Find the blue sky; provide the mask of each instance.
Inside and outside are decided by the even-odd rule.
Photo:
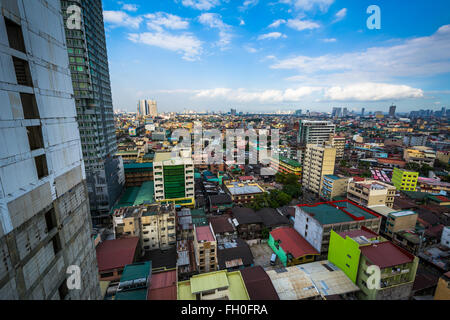
[[[244,112],[306,109],[329,112],[336,105],[359,111],[363,106],[368,111],[387,111],[391,103],[395,103],[399,112],[423,109],[450,108],[450,0],[421,1],[390,0],[179,0],[103,0],[114,109],[135,111],[138,99],[157,99],[159,111],[182,111],[186,109],[201,111],[229,111],[231,107]],[[370,15],[366,12],[369,5],[378,5],[381,11],[381,29],[368,29],[366,22]]]

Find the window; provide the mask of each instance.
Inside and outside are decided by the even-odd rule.
[[[61,300],[64,300],[67,296],[69,292],[69,291],[67,287],[66,281],[63,281],[63,282],[58,289],[58,290],[60,297]]]
[[[29,126],[31,127],[26,127],[27,131],[28,139],[31,151],[36,150],[42,148],[44,148],[43,138],[42,133],[41,126]]]
[[[51,242],[52,241],[54,252],[55,255],[59,253],[60,252],[62,248],[61,246],[61,242],[58,234],[57,234],[52,238]]]
[[[47,165],[46,156],[44,155],[42,155],[34,158],[37,172],[38,178],[39,179],[41,179],[47,176],[48,176],[48,169]]]
[[[113,272],[104,272],[106,273],[101,273],[100,276],[102,278],[106,278],[114,276]]]
[[[20,92],[20,96],[24,115],[25,120],[26,119],[38,119],[40,118],[35,96],[31,94],[21,93]]]
[[[29,66],[27,61],[14,57],[12,57],[16,76],[17,83],[20,85],[31,87],[33,86]]]
[[[56,218],[54,209],[52,208],[51,210],[45,213],[45,218],[47,230],[48,232],[55,228],[57,224],[56,222]]]
[[[25,47],[23,35],[21,26],[18,24],[6,18],[5,17],[5,22],[6,28],[9,44],[10,47],[14,49],[25,53]]]

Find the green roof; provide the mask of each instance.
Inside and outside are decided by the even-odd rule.
[[[194,276],[190,279],[191,288],[191,292],[194,294],[215,289],[222,288],[230,286],[229,285],[227,274],[228,273],[224,270],[220,271],[202,274]]]
[[[409,191],[403,191],[402,189],[401,193],[402,192],[410,198],[416,200],[421,200],[425,199],[428,195],[429,194],[425,192]]]
[[[285,157],[279,156],[279,160],[291,166],[296,167],[302,167],[302,165],[298,162],[292,159],[290,159]]]
[[[301,206],[300,209],[308,213],[312,214],[317,221],[323,225],[341,223],[354,221],[354,219],[345,212],[342,210],[344,210],[356,217],[363,217],[367,219],[372,219],[377,217],[371,214],[347,201],[335,203],[338,207],[328,204],[321,204],[314,206],[309,207],[307,206]]]
[[[133,205],[137,205],[148,204],[154,203],[154,182],[152,181],[147,181],[142,184],[136,197]]]
[[[124,207],[133,206],[134,203],[138,193],[139,193],[140,187],[128,187],[115,206],[111,209],[111,214],[115,210]]]
[[[120,281],[121,282],[129,281],[144,278],[148,278],[151,274],[152,264],[150,260],[145,262],[137,263],[126,265],[121,276]],[[116,293],[115,300],[147,300],[147,292],[148,288],[141,288],[136,290],[123,291]]]
[[[124,163],[124,168],[125,172],[130,171],[149,171],[153,170],[153,163],[149,162],[143,163],[137,163],[133,162],[131,163]]]
[[[152,262],[150,261],[145,261],[145,262],[130,264],[131,265],[126,265],[121,276],[120,281],[121,282],[139,279],[148,277],[151,273],[152,266]]]
[[[208,225],[208,221],[206,217],[205,211],[202,209],[193,209],[195,210],[191,210],[192,222],[196,227]]]

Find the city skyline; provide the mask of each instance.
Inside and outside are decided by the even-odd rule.
[[[381,30],[369,30],[365,24],[370,15],[366,12],[372,1],[351,2],[342,0],[274,1],[203,1],[172,0],[163,2],[147,1],[126,1],[106,0],[104,4],[104,15],[110,64],[114,109],[133,111],[139,99],[156,99],[162,111],[180,112],[185,109],[218,111],[233,108],[254,112],[261,111],[308,109],[312,111],[330,112],[333,107],[343,106],[357,111],[364,107],[367,112],[387,109],[394,102],[399,113],[422,109],[448,107],[450,100],[448,88],[450,67],[450,20],[444,14],[450,7],[446,1],[436,1],[432,11],[426,4],[415,1],[407,6],[386,1],[376,1],[381,11]],[[408,19],[399,18],[399,12],[404,12]]]

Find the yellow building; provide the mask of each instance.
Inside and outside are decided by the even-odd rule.
[[[411,171],[399,169],[400,168],[395,168],[393,172],[392,180],[392,184],[398,189],[396,190],[412,191],[416,191],[417,184],[419,175],[419,174],[420,173]]]
[[[178,300],[250,300],[250,298],[240,271],[228,272],[225,270],[192,276],[189,281],[178,282],[177,291]]]
[[[194,242],[193,240],[195,258],[198,271],[201,273],[209,272],[218,270],[217,243],[215,235],[210,224],[206,226],[194,226]]]
[[[302,167],[300,163],[294,160],[283,157],[279,157],[279,159],[273,158],[271,160],[271,167],[277,172],[284,174],[293,174],[297,175],[300,179],[302,175]]]
[[[341,159],[344,157],[344,154],[346,142],[346,139],[347,138],[336,135],[331,135],[330,138],[330,142],[333,147],[336,148],[336,158]]]
[[[389,213],[387,218],[386,225],[385,233],[392,238],[396,232],[406,230],[414,230],[417,220],[418,214],[413,211],[408,210],[406,211],[402,211]]]
[[[407,163],[416,163],[420,165],[422,165],[426,164],[432,167],[433,166],[436,159],[436,152],[432,149],[428,147],[421,146],[418,146],[410,148],[404,150],[404,158]]]
[[[310,144],[308,144],[306,150],[305,155],[303,161],[304,166],[303,169],[303,187],[308,190],[319,194],[322,186],[322,180],[323,176],[328,175],[333,175],[334,173],[336,154],[336,148],[329,146],[325,146]]]
[[[434,300],[450,300],[450,271],[446,273],[439,279],[439,280],[435,293]]]
[[[323,178],[320,196],[328,201],[333,201],[337,197],[341,197],[346,195],[349,181],[349,178],[344,178],[333,175],[325,175]]]
[[[396,188],[392,185],[371,179],[365,179],[363,180],[354,180],[348,183],[347,195],[348,199],[358,204],[366,207],[377,206],[386,206],[392,209],[396,192]]]

